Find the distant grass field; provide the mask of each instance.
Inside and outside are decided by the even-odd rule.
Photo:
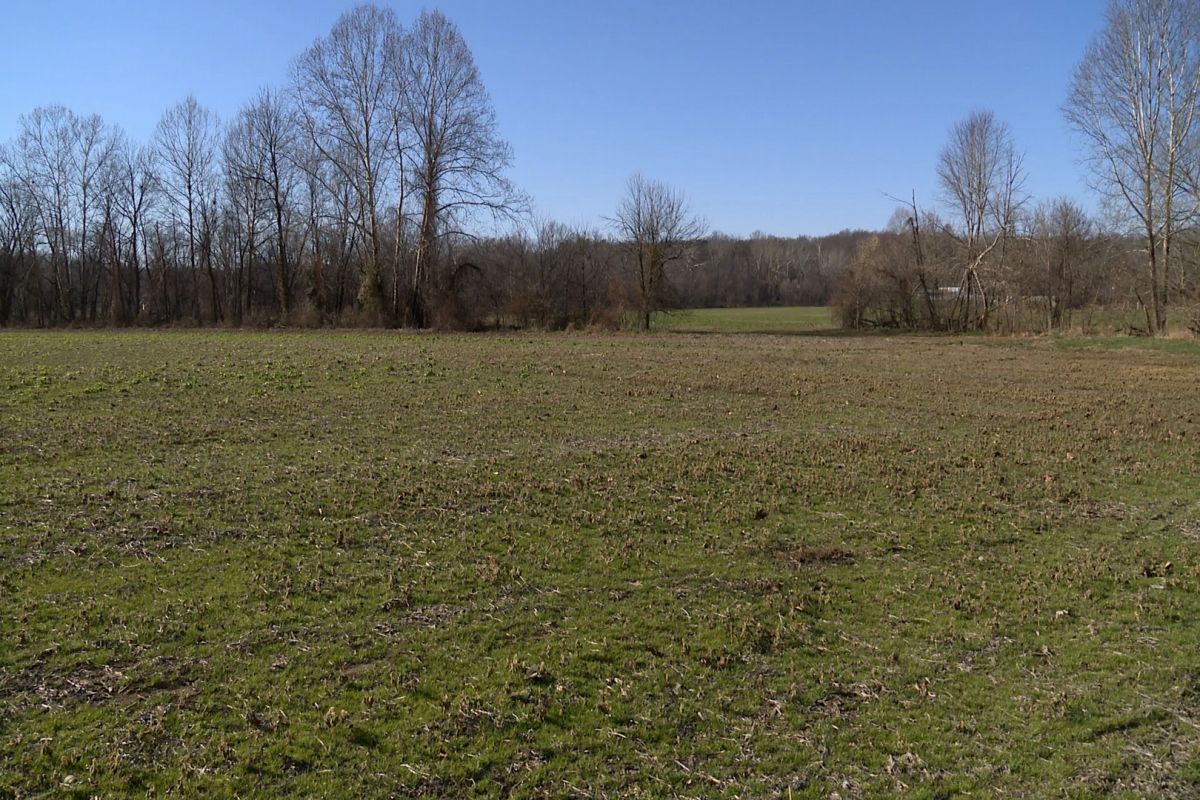
[[[0,797],[462,797],[1197,797],[1200,782],[1200,358],[1184,352],[1060,347],[1044,339],[542,334],[448,336],[329,332],[253,334],[194,332],[0,333]]]
[[[660,314],[655,317],[654,328],[662,331],[718,333],[806,333],[837,328],[836,310],[826,307],[766,307],[762,308],[730,308],[683,310]]]

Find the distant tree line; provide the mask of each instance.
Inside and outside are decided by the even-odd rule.
[[[645,329],[656,312],[677,308],[801,305],[829,305],[840,280],[854,260],[859,243],[875,235],[865,231],[847,231],[827,236],[789,238],[757,234],[745,239],[712,233],[695,238],[668,239],[666,247],[643,235],[643,241],[592,228],[575,228],[551,221],[523,225],[505,236],[464,241],[455,252],[454,292],[448,296],[441,324],[461,328],[484,328],[510,326],[555,329],[584,326],[618,327],[629,323]],[[636,250],[644,248],[640,267]],[[649,252],[658,246],[660,255]]]
[[[953,128],[938,161],[936,209],[905,197],[885,230],[792,238],[756,234],[744,239],[708,232],[677,190],[635,174],[604,228],[581,228],[532,217],[527,199],[505,176],[512,159],[471,53],[456,26],[438,11],[424,12],[407,28],[389,10],[370,4],[354,8],[294,60],[288,85],[262,90],[225,123],[190,96],[164,113],[150,141],[134,142],[113,124],[54,105],[21,116],[16,137],[0,147],[0,324],[358,324],[471,329],[506,326],[651,325],[655,313],[673,307],[837,304],[847,326],[947,330],[1053,329],[1071,325],[1073,311],[1098,305],[1137,308],[1147,333],[1165,333],[1171,317],[1200,330],[1200,7],[1194,0],[1111,0],[1105,25],[1075,72],[1064,112],[1085,143],[1090,172],[1106,203],[1095,218],[1068,197],[1033,204],[1024,189],[1024,162],[1007,126],[987,110],[973,113]]]
[[[706,242],[702,225],[676,190],[636,174],[606,230],[573,228],[551,221],[530,221],[526,200],[504,175],[512,159],[468,46],[454,24],[437,11],[423,13],[406,29],[388,9],[369,3],[352,9],[294,60],[289,85],[262,90],[225,123],[191,95],[163,114],[150,142],[133,142],[117,125],[58,106],[38,108],[20,118],[16,137],[0,147],[0,324],[372,324],[444,327],[618,325],[628,316],[648,328],[653,314],[674,303],[734,304],[829,299],[829,270],[815,266],[822,258],[781,240],[755,239],[744,247],[718,236]]]

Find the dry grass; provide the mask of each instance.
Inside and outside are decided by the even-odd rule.
[[[1119,349],[1106,342],[942,338],[586,335],[439,336],[372,333],[167,333],[0,334],[0,796],[471,796],[562,797],[1195,796],[1200,790],[1200,504],[1200,362],[1188,342]]]

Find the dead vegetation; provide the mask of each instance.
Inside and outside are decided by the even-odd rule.
[[[1189,796],[1200,785],[1196,615],[1200,608],[1195,465],[1200,432],[1193,354],[1143,349],[1075,348],[1028,340],[658,336],[397,337],[374,334],[90,334],[0,336],[0,488],[0,794],[161,795],[732,797],[1015,796]]]

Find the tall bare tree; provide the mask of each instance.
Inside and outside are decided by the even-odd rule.
[[[33,198],[19,175],[19,162],[12,149],[0,145],[0,325],[6,324],[14,315],[14,305],[30,292],[18,292],[22,288],[26,288],[31,276],[36,279],[36,211]],[[40,297],[40,292],[34,291],[34,297]]]
[[[17,144],[20,177],[37,210],[40,230],[50,258],[50,275],[57,315],[69,321],[83,315],[94,318],[98,307],[100,268],[94,259],[97,206],[106,189],[105,183],[111,175],[110,165],[117,147],[118,134],[95,115],[82,117],[60,105],[35,109],[30,115],[20,117]]]
[[[74,136],[74,115],[64,107],[52,106],[47,108],[37,108],[30,114],[19,119],[19,131],[15,149],[16,175],[36,211],[37,227],[49,261],[48,276],[53,295],[53,312],[67,321],[75,318],[74,288],[71,269],[72,211],[71,149]]]
[[[138,147],[125,140],[118,154],[117,173],[114,189],[115,207],[123,217],[128,238],[127,254],[129,278],[127,285],[128,297],[118,303],[117,308],[123,319],[135,318],[141,311],[142,294],[141,275],[144,266],[147,241],[144,233],[147,217],[152,207],[158,188],[154,150],[147,146]]]
[[[136,146],[122,134],[118,139],[114,155],[109,164],[103,197],[102,253],[108,261],[108,295],[106,299],[109,317],[116,323],[130,323],[142,310],[142,274],[146,242],[144,231],[156,192],[155,153],[149,146]]]
[[[683,194],[660,182],[646,179],[639,173],[629,179],[625,194],[612,221],[618,235],[631,253],[638,296],[640,328],[649,331],[653,313],[665,308],[667,303],[666,266],[670,263],[685,258],[690,248],[704,233],[704,222],[692,214]]]
[[[293,72],[293,85],[304,131],[323,163],[333,166],[333,171],[316,171],[313,176],[324,181],[329,174],[352,188],[358,208],[354,223],[364,245],[365,270],[359,294],[365,305],[378,314],[384,310],[383,268],[384,254],[380,209],[388,174],[396,166],[395,127],[399,102],[395,80],[403,32],[392,11],[368,3],[349,10],[336,21],[328,36],[317,39],[296,61]],[[338,194],[337,186],[327,185],[330,195]]]
[[[1089,161],[1100,188],[1126,210],[1144,239],[1150,299],[1144,303],[1150,332],[1166,333],[1174,239],[1179,226],[1194,209],[1187,207],[1182,182],[1197,160],[1196,144],[1197,106],[1200,93],[1200,6],[1193,0],[1110,0],[1104,28],[1091,43],[1076,70],[1064,111],[1068,120],[1090,145]]]
[[[295,279],[295,269],[289,249],[289,241],[293,236],[295,210],[293,206],[292,197],[300,183],[297,166],[300,161],[299,130],[294,111],[281,94],[269,89],[262,89],[254,100],[242,108],[227,134],[224,152],[227,168],[236,178],[256,182],[269,207],[268,211],[274,228],[275,252],[272,268],[272,276],[276,301],[282,314],[286,316],[290,309]]]
[[[79,219],[78,265],[80,280],[80,313],[90,320],[96,320],[100,305],[100,287],[103,271],[100,261],[101,242],[99,217],[102,212],[102,206],[116,178],[116,156],[122,136],[120,131],[106,124],[97,114],[76,118],[77,133],[73,159],[73,172],[78,191]]]
[[[244,108],[228,128],[222,148],[226,202],[222,218],[219,254],[228,278],[227,294],[232,301],[231,308],[235,321],[240,324],[254,304],[254,267],[258,258],[264,225],[263,218],[267,216],[267,165],[251,123]],[[273,271],[277,278],[279,265],[275,263]],[[279,309],[286,313],[285,302]],[[276,292],[280,288],[276,279]]]
[[[958,224],[948,229],[960,244],[961,277],[957,304],[959,324],[965,327],[987,327],[991,304],[983,273],[989,262],[1002,262],[1006,242],[1013,232],[1017,213],[1025,199],[1022,193],[1023,175],[1022,156],[1017,152],[1007,125],[986,110],[974,112],[953,127],[949,141],[939,156],[937,172],[945,203],[955,212]]]
[[[155,134],[161,184],[179,223],[184,229],[189,270],[192,281],[192,314],[197,322],[200,318],[200,269],[204,268],[209,284],[210,312],[213,323],[222,318],[222,304],[212,261],[211,236],[215,221],[212,209],[216,192],[215,158],[218,141],[219,124],[214,114],[190,96],[165,112],[157,126]]]
[[[428,321],[426,304],[439,237],[456,232],[450,224],[456,217],[481,211],[504,214],[523,203],[504,174],[511,161],[511,148],[498,134],[494,111],[470,51],[458,28],[439,11],[423,11],[405,40],[403,60],[399,62],[398,85],[401,91],[403,129],[413,139],[411,180],[420,210],[409,314],[411,323],[423,327]]]

